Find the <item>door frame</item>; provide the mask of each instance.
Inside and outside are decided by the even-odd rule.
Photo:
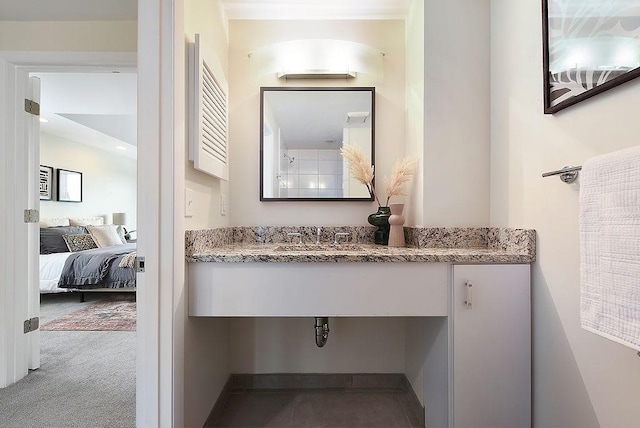
[[[138,254],[146,257],[146,273],[137,277],[144,280],[137,294],[148,304],[145,321],[149,338],[138,337],[139,348],[147,346],[153,347],[152,352],[145,355],[152,358],[137,369],[137,408],[136,425],[142,427],[161,427],[184,426],[183,335],[183,316],[180,292],[185,281],[184,237],[185,137],[185,67],[184,56],[185,42],[183,0],[138,0],[138,148],[145,148],[144,174],[138,173],[138,215],[141,220],[137,224],[138,237],[145,235],[146,239],[138,242]]]
[[[174,283],[184,282],[184,225],[183,210],[184,186],[184,129],[185,111],[179,106],[184,106],[184,22],[183,1],[139,0],[138,7],[138,48],[137,59],[138,85],[138,150],[146,159],[143,169],[138,159],[137,209],[138,255],[146,257],[145,274],[137,274],[138,288],[136,394],[136,426],[164,427],[180,426],[183,419],[183,390],[182,368],[173,366],[181,363],[180,348],[182,332],[174,330],[176,318],[174,300]],[[6,94],[9,86],[14,85],[7,73],[18,67],[42,67],[39,71],[54,71],[59,67],[80,67],[100,64],[117,65],[136,64],[136,53],[92,52],[0,52],[0,93]],[[8,170],[0,177],[0,196],[12,195],[0,202],[0,230],[6,232],[18,222],[21,210],[9,186],[19,175],[18,171]],[[0,297],[6,302],[2,310],[15,303],[13,280],[15,269],[7,257],[15,252],[14,243],[7,239],[0,247]],[[10,356],[15,351],[4,347],[9,344],[7,332],[13,327],[5,321],[14,313],[3,311],[0,315],[0,355],[0,382],[5,369],[13,363]],[[0,104],[0,125],[4,125],[16,107],[12,100]],[[9,151],[7,134],[0,132],[0,154]]]
[[[138,290],[136,392],[136,420],[138,426],[171,426],[173,393],[171,379],[172,353],[160,352],[162,348],[170,347],[172,339],[171,327],[172,315],[171,309],[160,316],[160,303],[159,260],[154,261],[153,254],[159,254],[160,229],[156,227],[160,200],[159,169],[160,149],[158,139],[149,138],[152,128],[151,122],[160,122],[160,110],[153,105],[153,99],[148,98],[149,84],[139,83],[138,94],[138,116],[145,118],[138,123],[139,144],[138,149],[138,253],[147,255],[146,273],[138,275]],[[15,94],[18,86],[23,85],[31,72],[111,71],[115,67],[136,69],[136,52],[6,52],[0,52],[0,93]],[[15,319],[21,316],[15,309],[21,306],[25,296],[14,284],[20,283],[21,268],[15,255],[22,247],[15,234],[4,233],[7,237],[0,246],[0,291],[2,315],[0,321],[0,381],[9,385],[23,376],[16,372],[24,371],[16,361],[17,349]],[[5,233],[14,230],[22,222],[21,213],[25,206],[21,192],[10,191],[12,184],[24,180],[28,173],[18,168],[7,169],[0,179],[0,195],[5,196],[2,202],[4,206],[0,213],[0,226]],[[22,156],[22,145],[12,143],[21,132],[10,125],[0,136],[0,145],[3,155]],[[20,102],[11,96],[0,106],[0,124],[6,125],[13,122],[20,109]],[[171,412],[167,420],[160,416],[161,408],[164,414],[166,407]],[[138,80],[142,82],[153,79],[148,77],[141,78],[138,68]],[[140,157],[146,160],[143,168],[140,164]],[[154,192],[149,191],[149,187],[156,187]],[[159,367],[170,367],[162,372]],[[154,161],[158,167],[150,168]],[[172,230],[167,234],[172,236]]]

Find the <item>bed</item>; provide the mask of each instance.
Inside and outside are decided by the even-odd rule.
[[[93,224],[78,225],[82,221],[61,221],[41,223],[40,234],[40,293],[81,292],[128,292],[135,291],[136,279],[134,266],[136,251],[136,244],[126,242],[114,225],[94,224],[101,222],[102,217],[94,218]]]

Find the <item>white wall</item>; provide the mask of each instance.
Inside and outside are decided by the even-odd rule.
[[[56,169],[64,169],[82,172],[83,183],[83,201],[78,203],[51,201],[44,200],[40,201],[41,217],[72,217],[105,216],[106,222],[110,224],[112,213],[117,212],[123,212],[127,214],[127,230],[136,230],[136,193],[137,173],[136,160],[114,154],[110,152],[72,141],[66,140],[50,134],[42,133],[40,137],[40,164],[54,167],[54,178],[57,174]]]
[[[187,427],[199,427],[203,426],[229,377],[229,320],[222,318],[203,318],[187,317],[184,321],[184,348],[180,350],[184,353],[184,404],[183,411],[184,425],[176,425]]]
[[[174,285],[174,310],[176,335],[174,341],[175,362],[173,370],[176,384],[175,389],[178,396],[174,401],[176,408],[176,426],[197,427],[203,426],[229,375],[228,324],[225,319],[197,318],[188,318],[187,313],[186,280]],[[194,229],[220,227],[228,224],[228,217],[221,217],[219,206],[221,193],[227,193],[227,183],[194,169],[193,162],[188,160],[188,149],[185,126],[185,137],[183,141],[176,141],[178,145],[183,144],[184,154],[184,172],[185,180],[176,180],[176,186],[186,186],[194,191],[194,217],[184,219],[184,229]],[[219,0],[184,0],[184,24],[185,41],[193,41],[196,33],[201,34],[201,40],[216,52],[228,79],[226,19],[224,18]],[[182,99],[176,102],[176,108],[184,111],[186,117],[186,105]],[[177,79],[177,84],[184,83],[186,98],[186,81],[184,75]],[[179,55],[177,67],[183,64],[186,68],[186,57],[181,64]],[[178,231],[177,236],[181,234],[183,248],[184,230]]]
[[[533,424],[538,427],[638,427],[637,403],[640,396],[640,360],[633,350],[581,329],[579,318],[579,255],[578,210],[579,182],[568,186],[555,177],[541,179],[541,173],[557,169],[569,164],[580,165],[593,156],[639,144],[638,101],[640,97],[640,81],[636,80],[552,115],[543,115],[543,96],[541,6],[539,1],[516,2],[509,0],[492,0],[491,5],[492,32],[491,167],[491,226],[527,227],[537,229],[537,259],[532,268],[533,346]]]
[[[260,202],[259,198],[260,86],[376,86],[376,165],[378,189],[383,188],[382,176],[389,173],[395,160],[404,156],[405,64],[405,34],[403,21],[229,21],[229,54],[231,107],[230,114],[230,202],[231,224],[236,225],[367,225],[367,215],[377,210],[375,202],[290,202],[284,203]],[[358,77],[347,82],[338,80],[282,81],[277,79],[275,70],[269,67],[273,58],[263,52],[274,44],[303,39],[333,39],[362,44],[386,53],[384,57],[376,52],[374,61],[368,63],[369,69],[359,70]]]
[[[416,177],[408,191],[407,204],[404,211],[405,224],[410,225],[422,224],[422,211],[424,206],[423,195],[424,184],[422,179],[425,162],[423,158],[424,150],[424,118],[425,100],[424,96],[425,80],[424,5],[424,0],[413,0],[406,22],[406,114],[405,146],[407,154],[416,155],[419,161]]]
[[[422,217],[415,220],[417,225],[442,227],[446,226],[477,227],[487,226],[489,220],[489,192],[490,108],[490,62],[489,39],[490,33],[489,0],[470,1],[464,0],[428,1],[424,5],[424,126],[423,169],[422,183],[423,189]]]
[[[217,55],[228,81],[229,80],[228,47],[228,38],[226,28],[226,19],[223,15],[219,0],[210,1],[200,0],[185,0],[185,33],[187,40],[193,42],[196,33],[201,35],[201,41],[210,47]],[[201,172],[193,168],[193,162],[188,160],[188,146],[185,142],[186,164],[186,186],[194,191],[194,216],[186,218],[186,225],[187,229],[193,230],[227,226],[229,222],[229,217],[220,216],[220,200],[221,194],[229,194],[227,182]]]
[[[230,320],[230,365],[232,373],[404,373],[405,318],[329,318],[330,333],[326,345],[319,349],[315,343],[315,318],[237,318]]]
[[[107,51],[119,52],[126,51],[137,51],[137,21],[19,21],[0,21],[0,50],[25,51]]]

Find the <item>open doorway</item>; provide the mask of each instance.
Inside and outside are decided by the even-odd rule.
[[[0,391],[28,375],[32,339],[40,330],[23,333],[23,326],[31,316],[32,306],[27,298],[27,283],[36,285],[38,259],[30,260],[27,241],[32,240],[37,223],[25,223],[23,211],[38,208],[35,180],[37,176],[28,172],[38,170],[37,159],[26,158],[24,102],[29,71],[59,71],[62,66],[77,71],[100,67],[107,72],[115,65],[135,67],[139,74],[138,150],[144,155],[144,167],[138,170],[138,204],[137,245],[139,256],[147,256],[145,273],[137,275],[137,325],[136,422],[141,426],[154,426],[180,419],[183,399],[180,372],[173,369],[182,362],[173,350],[182,335],[174,324],[173,298],[175,285],[184,275],[184,244],[173,240],[175,230],[183,230],[175,211],[176,201],[183,201],[184,174],[177,174],[172,165],[176,124],[183,123],[183,114],[171,108],[175,103],[175,64],[168,52],[184,45],[184,31],[176,14],[180,12],[181,2],[133,1],[110,2],[107,8],[94,1],[73,0],[63,3],[40,1],[27,7],[21,2],[2,1],[2,25],[5,30],[0,55],[0,91],[8,102],[0,104],[0,158],[5,171],[0,176],[0,227],[4,239],[0,241],[0,274],[5,280],[0,282],[0,336],[4,345],[0,347]],[[179,173],[181,162],[173,162]],[[160,252],[160,242],[168,243]],[[145,48],[137,52],[137,45]]]
[[[41,231],[47,230],[52,233],[41,233],[40,247],[30,249],[40,253],[40,367],[16,384],[0,392],[0,400],[12,411],[0,417],[1,426],[30,426],[30,422],[39,421],[48,426],[135,426],[136,345],[135,276],[132,265],[125,267],[133,273],[124,277],[114,270],[126,256],[135,252],[137,208],[136,99],[136,72],[118,70],[119,72],[79,72],[31,73],[41,82],[40,123],[40,167],[51,176],[40,202]],[[102,235],[101,248],[122,246],[119,256],[109,260],[104,283],[84,280],[90,288],[82,297],[75,287],[59,287],[68,259],[84,251],[81,247],[91,241],[96,248],[100,235],[91,235],[89,228],[95,226]],[[65,194],[61,171],[81,174],[80,195]],[[124,239],[121,243],[110,245],[111,230]],[[129,293],[112,293],[125,289]]]

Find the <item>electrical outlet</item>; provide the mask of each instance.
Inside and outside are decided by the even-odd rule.
[[[185,217],[192,217],[194,212],[194,211],[193,204],[194,206],[193,197],[193,190],[188,188],[186,188],[185,195]]]
[[[220,202],[220,215],[222,216],[226,216],[228,207],[228,199],[226,195],[222,194],[221,193]]]

